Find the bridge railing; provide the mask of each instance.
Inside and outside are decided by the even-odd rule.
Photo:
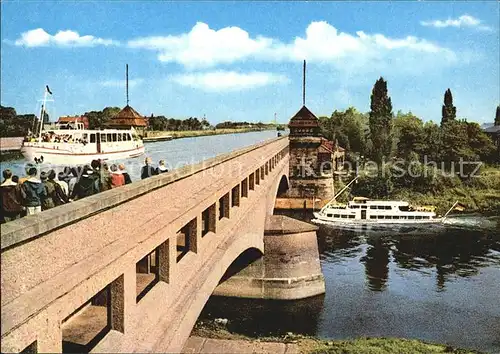
[[[288,153],[288,138],[279,138],[230,153],[164,174],[146,179],[3,225],[1,238],[2,352],[35,349],[40,352],[59,351],[63,348],[86,350],[95,345],[111,330],[121,334],[129,327],[139,302],[157,285],[173,283],[180,275],[178,265],[193,260],[190,255],[203,253],[203,246],[228,225],[232,215],[259,191],[269,187],[271,182],[267,177]],[[92,318],[102,322],[101,326],[89,325],[82,339],[82,320]],[[220,247],[217,242],[210,247]]]

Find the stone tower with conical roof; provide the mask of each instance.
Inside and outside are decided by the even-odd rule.
[[[332,157],[332,152],[328,145],[328,141],[321,136],[318,118],[304,105],[291,119],[289,125],[290,132],[289,136],[290,146],[289,179],[290,185],[286,196],[294,198],[319,199],[323,201],[328,201],[333,198]]]
[[[288,126],[290,130],[289,138],[290,144],[289,181],[289,189],[286,196],[293,198],[320,199],[323,201],[329,201],[333,196],[333,185],[332,170],[333,166],[331,145],[327,140],[322,137],[318,118],[305,106],[305,83],[306,63],[304,59],[303,76],[303,106],[291,119]]]

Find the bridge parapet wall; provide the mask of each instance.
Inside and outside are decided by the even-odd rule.
[[[275,192],[281,176],[288,171],[288,139],[280,138],[237,151],[109,191],[23,219],[2,225],[1,250],[2,277],[1,281],[2,309],[1,352],[18,352],[29,347],[39,352],[61,352],[63,340],[71,340],[81,315],[96,311],[105,315],[105,334],[95,343],[85,343],[100,351],[179,351],[201,309],[229,265],[243,250],[253,247],[263,251],[263,236],[265,217],[269,211],[269,195]],[[143,288],[143,279],[152,279],[151,283]],[[98,305],[103,301],[107,303],[103,313]],[[184,310],[185,314],[175,316],[174,310]],[[192,304],[193,311],[188,311],[183,305]],[[206,290],[197,294],[197,287]]]

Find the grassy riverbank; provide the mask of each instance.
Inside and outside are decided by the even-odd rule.
[[[290,333],[281,337],[262,337],[257,339],[238,334],[231,333],[223,326],[210,321],[199,321],[193,330],[191,335],[208,338],[234,340],[243,340],[267,342],[293,343],[297,344],[301,353],[355,354],[389,354],[412,353],[454,353],[458,354],[473,353],[481,353],[477,351],[454,348],[446,345],[427,343],[419,340],[415,340],[396,338],[359,338],[347,340],[321,340],[315,337],[298,335]]]
[[[444,214],[451,206],[457,200],[466,206],[465,213],[476,212],[487,214],[500,214],[500,167],[483,167],[476,176],[466,179],[461,179],[455,176],[437,174],[424,178],[409,179],[390,177],[363,177],[352,187],[351,196],[363,196],[367,197],[408,201],[416,205],[436,205],[438,214]],[[339,197],[339,201],[346,201],[349,195],[345,193]],[[335,190],[339,190],[343,187],[343,183],[336,183]]]
[[[235,129],[222,129],[208,130],[186,131],[149,131],[145,132],[145,137],[154,137],[171,136],[175,139],[191,137],[195,137],[215,135],[243,133],[258,131],[262,131],[264,129],[256,128],[239,128]]]

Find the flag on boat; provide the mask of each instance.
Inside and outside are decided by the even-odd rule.
[[[454,208],[454,210],[460,211],[464,211],[465,209],[465,205],[460,203],[457,203]]]
[[[48,85],[46,85],[46,89],[49,94],[52,95],[52,92],[50,90]]]

